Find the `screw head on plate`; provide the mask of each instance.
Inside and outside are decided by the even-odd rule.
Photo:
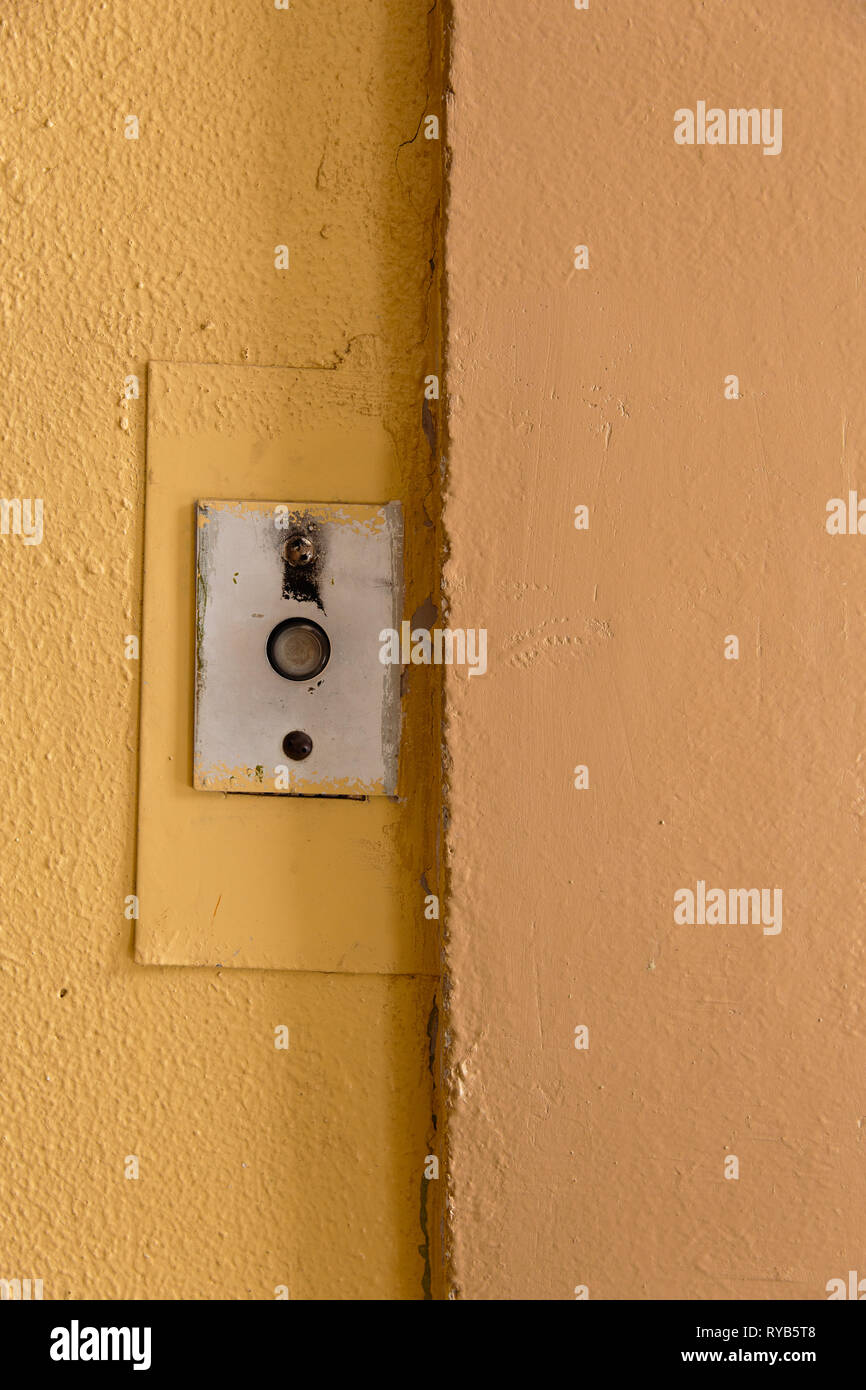
[[[312,751],[313,743],[309,735],[303,731],[295,730],[286,735],[282,743],[283,750],[287,757],[294,761],[300,761],[306,759]]]
[[[297,568],[308,567],[315,561],[317,554],[315,545],[310,537],[302,534],[291,536],[286,542],[284,548],[284,557],[291,566]]]

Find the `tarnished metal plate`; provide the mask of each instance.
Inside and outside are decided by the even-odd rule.
[[[399,668],[380,661],[382,630],[398,628],[401,605],[402,511],[399,503],[373,505],[234,500],[197,501],[196,648],[194,786],[205,791],[332,796],[393,795],[396,791],[400,717]],[[326,633],[330,653],[322,671],[303,679],[283,676],[268,656],[269,636],[289,619],[302,619]],[[288,747],[313,745],[300,762],[283,750],[288,735],[300,735]],[[303,564],[292,562],[299,547]]]

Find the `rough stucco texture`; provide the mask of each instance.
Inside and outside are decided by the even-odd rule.
[[[425,374],[435,148],[414,139],[427,99],[430,40],[427,0],[348,0],[276,10],[270,0],[181,0],[145,6],[134,0],[36,0],[7,7],[0,23],[0,290],[4,343],[0,401],[3,497],[44,499],[43,544],[1,537],[0,746],[2,865],[0,912],[0,1276],[43,1278],[45,1298],[270,1298],[281,1284],[295,1297],[422,1297],[421,1175],[431,1127],[427,1028],[430,979],[136,967],[123,902],[133,883],[138,664],[124,659],[124,636],[138,627],[148,360],[333,367],[359,354],[388,380],[392,364]],[[142,398],[123,401],[123,379],[139,375]],[[290,246],[290,271],[275,271],[274,245]],[[290,1028],[290,1051],[274,1050],[275,1025]],[[140,1179],[124,1179],[125,1156],[139,1156]],[[127,114],[140,118],[139,140],[123,137]]]
[[[451,1069],[452,1281],[463,1298],[622,1299],[825,1299],[827,1281],[862,1267],[866,1217],[866,940],[864,934],[866,538],[827,533],[827,501],[865,487],[863,199],[866,7],[854,0],[678,0],[506,7],[455,0],[446,263],[448,268],[450,624],[489,629],[489,672],[482,680],[449,671]],[[677,145],[673,113],[708,106],[783,109],[783,151],[774,157],[753,146]],[[782,929],[675,923],[674,893],[713,887],[782,889]],[[589,788],[574,788],[576,766],[589,767]],[[573,267],[578,245],[588,246],[589,269]],[[579,505],[589,507],[589,530],[573,525]],[[725,659],[727,637],[739,637],[739,659]],[[588,1027],[589,1049],[574,1047],[577,1027]],[[736,399],[724,395],[728,375],[740,378]]]

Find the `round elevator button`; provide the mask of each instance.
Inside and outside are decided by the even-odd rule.
[[[270,633],[267,643],[267,656],[271,666],[281,676],[292,681],[307,681],[320,674],[327,664],[331,655],[330,643],[326,633],[318,624],[306,619],[292,618],[279,623]]]

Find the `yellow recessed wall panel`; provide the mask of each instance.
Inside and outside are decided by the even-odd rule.
[[[136,956],[143,963],[252,966],[301,970],[400,973],[435,973],[435,922],[424,918],[425,836],[419,833],[428,810],[423,768],[411,753],[417,741],[410,693],[404,700],[404,736],[397,796],[356,800],[322,797],[223,794],[195,789],[192,772],[195,636],[195,504],[199,498],[304,499],[350,503],[389,501],[401,494],[404,473],[397,442],[389,423],[389,403],[378,397],[375,374],[334,370],[154,364],[149,375],[138,852]],[[410,535],[405,548],[410,575],[416,559]],[[424,694],[419,673],[415,691]]]

